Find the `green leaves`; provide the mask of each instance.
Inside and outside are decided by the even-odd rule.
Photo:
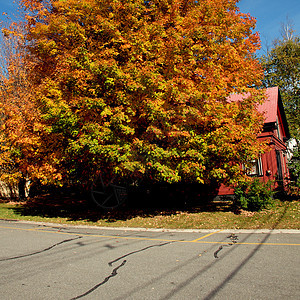
[[[244,209],[252,211],[259,211],[269,206],[274,202],[273,197],[275,193],[274,186],[272,181],[265,183],[256,178],[247,182],[239,182],[235,189],[235,201],[237,206]]]
[[[32,90],[31,100],[37,110],[40,122],[40,145],[35,155],[39,164],[47,164],[47,170],[62,173],[62,180],[68,181],[75,168],[86,170],[84,181],[97,169],[122,176],[150,178],[154,181],[177,182],[181,181],[204,183],[236,180],[242,175],[237,166],[251,156],[259,152],[260,146],[255,140],[261,125],[255,109],[259,96],[249,87],[259,83],[262,71],[252,55],[259,46],[257,35],[252,33],[256,21],[249,16],[239,13],[235,1],[214,0],[192,1],[152,1],[132,0],[128,1],[88,0],[47,1],[21,0],[27,10],[27,18],[24,24],[28,55],[23,62],[30,65],[27,78]],[[245,105],[238,103],[228,103],[226,99],[232,92],[252,92],[253,96]],[[45,150],[56,155],[44,155]]]
[[[289,127],[292,137],[299,139],[300,135],[300,131],[299,127],[300,121],[299,117],[300,107],[300,91],[299,87],[300,75],[300,37],[292,35],[290,39],[285,38],[278,40],[267,54],[260,59],[265,69],[265,77],[262,84],[266,87],[278,86],[280,89]]]

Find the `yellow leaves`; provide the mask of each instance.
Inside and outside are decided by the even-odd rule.
[[[56,168],[52,165],[46,162],[42,165],[38,167],[36,167],[32,165],[28,167],[28,171],[30,175],[34,178],[39,179],[39,180],[43,185],[50,184],[55,184],[59,185],[61,180],[62,180],[62,174],[58,172]]]
[[[204,179],[200,177],[196,177],[196,182],[201,184],[205,184],[205,183]]]
[[[13,186],[18,184],[21,177],[21,173],[17,170],[15,169],[8,172],[7,171],[9,170],[4,170],[7,172],[3,173],[3,169],[2,172],[0,174],[0,181],[2,181],[9,185],[9,186]]]
[[[50,41],[46,39],[45,40],[41,40],[38,45],[37,48],[40,52],[41,55],[45,55],[54,56],[59,53],[58,52],[57,46],[54,40]]]
[[[113,114],[113,113],[110,107],[106,106],[102,111],[100,115],[105,118],[108,116],[112,116]]]
[[[156,127],[151,125],[151,126],[148,127],[146,131],[149,135],[154,135],[154,137],[158,138],[162,138],[164,135],[161,129],[160,129]]]
[[[145,165],[138,161],[132,161],[128,160],[128,156],[126,160],[126,158],[121,162],[120,167],[116,167],[116,172],[118,173],[122,173],[123,171],[123,174],[129,176],[134,173],[139,173],[141,177],[146,171]]]
[[[257,83],[261,75],[259,66],[250,54],[258,48],[257,36],[251,32],[254,25],[254,20],[237,12],[236,1],[216,0],[191,1],[185,5],[178,1],[106,1],[84,0],[53,1],[21,0],[29,10],[25,24],[28,30],[27,57],[20,56],[21,64],[15,63],[12,69],[16,75],[25,64],[24,81],[27,85],[23,93],[10,99],[19,99],[13,104],[6,103],[5,113],[10,117],[3,128],[10,146],[18,147],[19,162],[44,183],[64,181],[70,172],[62,167],[71,165],[75,169],[83,165],[94,168],[111,168],[119,174],[147,174],[155,180],[173,182],[183,180],[205,183],[212,177],[221,181],[229,176],[236,176],[238,170],[230,164],[231,160],[240,161],[257,151],[258,147],[253,141],[259,129],[259,117],[253,113],[253,108],[259,97],[255,96],[243,104],[226,103],[226,98],[230,93],[244,89]],[[13,79],[6,88],[10,95],[14,94],[14,83]]]
[[[9,37],[10,35],[14,33],[13,31],[6,28],[2,28],[2,30],[1,30],[5,38]]]

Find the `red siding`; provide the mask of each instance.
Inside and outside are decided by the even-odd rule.
[[[281,165],[283,184],[289,178],[289,174],[287,164],[287,158],[285,154],[286,148],[285,140],[284,139],[289,137],[287,124],[283,124],[286,122],[284,112],[282,109],[282,104],[279,105],[280,97],[278,87],[266,89],[267,100],[257,108],[260,112],[264,112],[265,116],[265,123],[269,129],[268,131],[264,130],[258,137],[260,139],[267,140],[270,145],[270,150],[261,156],[263,175],[258,177],[265,182],[272,180],[277,181],[280,170],[278,167],[278,160]],[[230,195],[234,194],[234,189],[225,185],[221,185],[218,195]],[[249,95],[231,95],[228,100],[235,101],[240,101]]]

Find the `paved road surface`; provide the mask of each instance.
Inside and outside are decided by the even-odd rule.
[[[220,231],[216,230],[188,231],[107,229],[99,228],[62,226],[51,224],[35,224],[0,220],[0,299],[133,299],[296,299],[300,299],[300,262],[299,258],[300,242],[300,231]]]

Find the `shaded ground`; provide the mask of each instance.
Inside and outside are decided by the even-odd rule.
[[[148,198],[144,202],[142,197],[137,201],[130,202],[118,209],[107,211],[102,210],[91,202],[88,196],[84,197],[78,197],[76,193],[72,195],[52,194],[46,194],[41,197],[37,197],[29,199],[25,202],[5,203],[0,204],[0,219],[12,219],[69,224],[82,224],[100,226],[127,227],[160,228],[217,228],[221,229],[226,228],[247,228],[252,229],[266,228],[270,229],[281,228],[300,229],[300,201],[282,201],[276,200],[274,206],[259,212],[250,212],[236,209],[231,201],[221,201],[217,202],[201,201],[193,205],[189,205],[175,202],[168,205],[155,199]]]
[[[110,210],[103,209],[95,204],[92,200],[90,192],[85,192],[81,190],[56,188],[48,191],[39,192],[39,196],[32,197],[23,202],[20,202],[18,206],[13,209],[19,215],[27,216],[32,215],[47,218],[66,218],[71,221],[86,220],[92,222],[96,222],[104,219],[108,222],[114,222],[118,220],[124,221],[138,217],[153,217],[159,215],[173,215],[179,212],[191,213],[221,211],[229,211],[236,210],[233,205],[232,201],[226,201],[212,202],[210,199],[215,196],[215,192],[209,192],[206,187],[191,184],[189,185],[153,185],[149,187],[145,185],[141,188],[134,188],[128,189],[128,198],[125,203],[118,207]],[[201,192],[205,194],[205,196],[201,195]]]
[[[238,212],[231,201],[220,201],[208,202],[206,201],[195,206],[181,205],[177,203],[172,207],[171,203],[163,204],[159,205],[155,200],[148,199],[148,201],[143,203],[131,202],[123,204],[121,207],[110,210],[104,210],[98,207],[90,200],[88,196],[80,198],[73,196],[58,196],[47,194],[42,196],[29,199],[27,201],[15,202],[10,202],[17,205],[17,206],[12,209],[18,214],[26,216],[27,215],[38,216],[48,218],[67,218],[71,221],[86,220],[93,222],[96,222],[101,219],[105,219],[109,222],[114,222],[117,220],[121,220],[125,221],[137,217],[153,217],[159,215],[172,215],[180,213],[218,212],[228,212],[233,211]]]

